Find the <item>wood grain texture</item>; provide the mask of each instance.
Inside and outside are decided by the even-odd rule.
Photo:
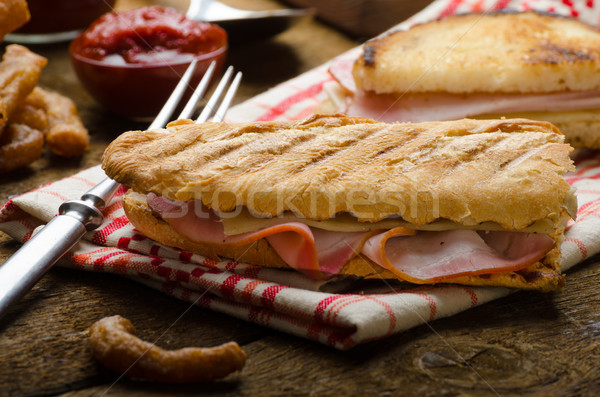
[[[357,347],[350,351],[340,352],[312,342],[243,322],[220,314],[193,308],[180,317],[188,305],[116,276],[86,273],[57,267],[6,317],[0,330],[0,395],[31,395],[67,393],[74,396],[95,395],[161,395],[174,393],[191,396],[200,390],[207,395],[326,395],[399,395],[594,395],[600,391],[599,343],[600,331],[600,299],[595,288],[600,268],[596,258],[570,272],[566,289],[556,295],[521,292],[447,319],[439,320],[384,340]],[[136,324],[140,336],[171,349],[194,344],[215,345],[228,340],[236,340],[248,354],[248,362],[241,372],[209,385],[158,385],[120,379],[94,362],[89,353],[85,331],[95,319],[117,313],[130,318]]]
[[[386,339],[342,352],[293,336],[244,322],[228,316],[194,307],[188,311],[189,305],[121,277],[98,273],[89,273],[56,267],[0,322],[0,396],[169,396],[173,395],[242,396],[337,396],[341,395],[426,396],[549,396],[600,396],[600,297],[597,280],[600,276],[600,258],[596,257],[568,272],[566,289],[554,294],[521,292],[449,318],[436,321]],[[87,341],[86,329],[101,317],[116,314],[130,318],[138,330],[138,335],[169,349],[193,345],[210,346],[234,339],[248,353],[248,362],[243,370],[215,383],[172,386],[125,380],[105,369],[92,359]],[[16,173],[0,176],[0,203],[11,196],[99,163],[103,148],[122,131],[143,127],[102,111],[78,84],[70,67],[65,44],[33,49],[51,60],[42,77],[42,86],[67,93],[78,105],[92,138],[90,151],[81,159],[63,160],[48,153],[33,165]],[[229,61],[245,72],[244,82],[236,101],[246,99],[319,64],[357,44],[351,39],[310,19],[269,41],[252,43],[231,50]],[[19,244],[0,234],[0,264],[17,249]],[[247,2],[249,8],[263,4],[263,0]],[[265,1],[265,6],[276,6],[275,2]]]

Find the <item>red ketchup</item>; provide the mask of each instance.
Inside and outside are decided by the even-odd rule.
[[[31,15],[31,19],[22,27],[16,31],[16,33],[31,34],[56,33],[77,30],[82,30],[89,26],[97,17],[112,10],[116,0],[27,0],[28,6]]]
[[[216,59],[218,69],[222,67],[225,59],[227,47],[227,33],[221,28],[213,24],[190,20],[173,9],[155,6],[119,12],[112,12],[104,15],[97,20],[82,34],[71,43],[70,50],[75,70],[83,84],[96,100],[112,111],[133,118],[144,118],[156,115],[192,59],[199,59],[196,75],[192,82],[199,80],[211,61]],[[129,94],[135,94],[135,100],[130,99]]]
[[[124,12],[112,12],[101,17],[88,28],[78,42],[77,52],[84,57],[113,64],[150,64],[175,61],[183,59],[188,60],[192,59],[199,54],[212,52],[224,46],[228,40],[225,31],[216,25],[190,20],[178,12],[172,9],[155,6],[135,9]]]

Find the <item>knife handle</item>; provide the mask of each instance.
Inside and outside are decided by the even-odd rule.
[[[0,318],[5,314],[10,306],[14,304],[67,252],[79,241],[88,230],[93,230],[101,224],[103,217],[100,211],[87,201],[72,200],[62,204],[59,210],[60,215],[55,217],[28,241],[0,267]]]

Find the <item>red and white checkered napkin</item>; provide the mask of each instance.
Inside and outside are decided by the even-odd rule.
[[[510,290],[503,288],[475,288],[449,285],[416,287],[397,291],[389,286],[351,293],[324,292],[335,286],[309,279],[296,272],[264,268],[232,262],[216,262],[201,256],[159,245],[136,232],[125,217],[120,198],[125,190],[120,190],[105,211],[106,220],[99,229],[89,233],[60,264],[84,270],[120,274],[180,299],[249,321],[304,337],[341,349],[346,349],[364,342],[381,338],[439,318],[445,317],[508,294]],[[52,218],[63,201],[77,198],[105,177],[98,166],[11,199],[0,211],[0,229],[20,241],[26,241],[36,227]],[[566,179],[578,189],[579,209],[577,221],[569,224],[563,249],[562,265],[564,270],[600,251],[600,156],[588,151],[577,160],[577,171]],[[323,84],[331,80],[323,65],[232,109],[228,115],[231,121],[266,120],[303,117],[309,114],[324,96]],[[443,0],[436,2],[401,26],[456,12],[494,8],[515,7],[513,2]],[[521,8],[536,6],[557,11],[584,16],[585,8],[593,2],[581,2],[581,10],[570,2],[531,1],[519,3]],[[596,12],[592,9],[586,15],[588,21],[596,21]]]

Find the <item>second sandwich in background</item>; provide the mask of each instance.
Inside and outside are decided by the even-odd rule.
[[[329,70],[344,89],[331,91],[338,110],[352,116],[361,116],[383,121],[408,121],[413,122],[460,119],[465,117],[478,118],[518,117],[548,121],[556,125],[573,147],[600,148],[600,31],[575,19],[533,12],[504,12],[500,13],[456,15],[414,26],[406,31],[398,31],[383,35],[364,44],[361,55],[355,60],[334,62]]]

